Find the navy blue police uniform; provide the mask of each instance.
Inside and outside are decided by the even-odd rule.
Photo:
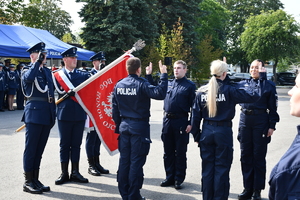
[[[72,181],[85,183],[89,182],[79,173],[80,145],[81,146],[85,123],[86,118],[87,116],[85,112],[78,102],[69,97],[67,98],[57,105],[57,114],[58,126],[60,138],[60,159],[62,172],[61,176],[54,183],[58,185],[70,180]],[[89,78],[89,74],[76,69],[74,69],[70,75],[66,68],[67,66],[61,69],[66,76],[74,87],[76,87]],[[61,53],[62,57],[77,57],[77,47],[73,47]],[[70,178],[68,172],[68,168],[69,160],[71,160],[72,166],[72,172]],[[61,91],[59,82],[56,81],[57,89],[58,91]],[[63,97],[67,91],[61,93],[59,92],[59,98]],[[59,71],[55,72],[58,73]]]
[[[7,77],[8,79],[7,74],[6,72],[10,71],[9,66],[10,68],[11,60],[12,59],[6,59],[5,61],[4,59],[5,65],[3,66],[3,70],[6,74],[6,79]],[[9,107],[8,104],[8,86],[7,89],[4,94],[4,97],[3,108],[7,108]]]
[[[279,122],[279,117],[277,110],[278,99],[275,85],[272,81],[266,80],[265,73],[260,73],[264,75],[263,78],[246,80],[239,83],[240,86],[248,85],[251,87],[255,87],[258,83],[264,88],[264,92],[261,94],[261,98],[256,102],[252,103],[242,103],[240,117],[238,139],[240,143],[241,155],[241,166],[243,177],[243,182],[244,188],[250,191],[259,191],[265,188],[266,168],[266,160],[267,146],[271,139],[271,137],[267,137],[268,131],[270,129],[275,129],[276,122]]]
[[[194,135],[195,141],[199,143],[200,150],[200,154],[202,161],[202,188],[203,200],[221,200],[228,199],[229,191],[229,173],[233,157],[233,143],[232,120],[235,114],[235,110],[236,104],[244,102],[254,102],[258,100],[260,96],[257,92],[260,92],[259,87],[255,88],[249,87],[242,89],[231,85],[228,76],[222,81],[218,78],[219,89],[216,100],[217,102],[217,116],[210,118],[208,115],[208,110],[206,106],[207,98],[207,86],[201,87],[197,92],[192,110],[192,120],[191,118],[192,129],[191,133]],[[202,133],[200,129],[200,123],[203,118],[202,129]]]
[[[50,188],[42,185],[38,179],[40,166],[42,155],[48,139],[51,128],[55,125],[55,112],[56,106],[54,100],[54,86],[51,72],[47,67],[41,67],[42,61],[36,61],[23,68],[21,77],[21,82],[24,95],[27,98],[22,119],[26,124],[25,143],[25,148],[23,156],[23,165],[26,181],[24,185],[24,190],[33,193],[40,193],[43,191],[49,191]],[[46,53],[45,44],[41,42],[26,50],[31,54],[37,52]],[[32,178],[34,184],[30,185]]]
[[[114,89],[113,96],[113,119],[116,125],[116,129],[115,132],[120,134],[118,140],[118,147],[120,154],[119,165],[117,177],[119,191],[123,200],[134,200],[141,199],[140,189],[142,188],[143,182],[143,166],[145,163],[150,147],[151,140],[150,137],[150,127],[149,123],[150,111],[150,99],[164,100],[167,89],[167,74],[163,73],[160,78],[161,81],[158,86],[151,85],[146,79],[138,77],[136,74],[129,74],[128,76],[117,83]]]
[[[3,106],[4,98],[5,91],[6,91],[8,86],[7,85],[7,80],[6,73],[3,69],[4,66],[1,62],[0,65],[0,70],[1,68],[0,73],[0,112],[4,112]]]
[[[298,124],[297,129],[297,134],[293,142],[290,147],[271,171],[269,183],[270,186],[269,191],[269,200],[300,200],[300,127]]]
[[[88,158],[89,166],[88,173],[92,175],[98,176],[101,174],[108,174],[109,172],[110,171],[102,167],[99,156],[100,156],[100,149],[101,141],[94,127],[91,128],[94,129],[90,131],[86,136],[86,143],[85,148],[86,146],[86,153]],[[101,51],[90,57],[90,61],[105,60],[104,54],[105,53]],[[97,73],[99,71],[94,68],[90,70],[90,74],[93,75]]]
[[[174,184],[176,181],[176,184],[179,188],[181,184],[185,180],[187,164],[187,159],[186,154],[187,150],[187,146],[189,142],[189,133],[185,132],[186,128],[190,123],[188,118],[195,96],[196,87],[194,83],[190,81],[185,77],[179,79],[175,79],[168,82],[168,89],[166,97],[164,100],[164,111],[163,126],[161,138],[163,142],[164,150],[164,164],[166,175],[166,180]]]
[[[23,110],[24,108],[24,95],[22,91],[21,84],[21,70],[22,72],[21,65],[22,67],[26,66],[22,63],[21,63],[16,67],[18,68],[14,71],[17,73],[17,81],[18,87],[16,93],[16,101],[17,109],[19,110]]]
[[[9,71],[9,67],[11,63],[11,59],[6,59],[5,61],[4,59],[5,65],[3,68],[3,69],[5,72]]]
[[[8,90],[9,88],[8,93],[10,95],[15,95],[16,93],[16,91],[18,87],[18,81],[17,83],[18,76],[16,72],[14,71],[7,71],[7,76]],[[15,65],[11,64],[10,67],[11,68],[15,68]]]

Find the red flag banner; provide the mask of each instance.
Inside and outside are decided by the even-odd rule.
[[[118,153],[118,142],[117,140],[118,134],[114,133],[115,128],[115,124],[112,118],[112,95],[115,84],[121,79],[127,76],[126,66],[126,62],[130,55],[125,55],[120,61],[110,66],[109,65],[99,72],[91,77],[90,79],[95,79],[90,82],[77,91],[75,95],[76,99],[86,112],[90,118],[104,146],[111,156]],[[97,75],[97,78],[92,77]]]

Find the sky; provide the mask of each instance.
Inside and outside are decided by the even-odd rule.
[[[84,23],[82,23],[78,13],[83,5],[85,3],[76,3],[75,0],[63,0],[62,7],[62,9],[68,12],[71,16],[74,23],[71,27],[72,32],[75,33],[80,31],[80,27],[81,29],[84,25]],[[281,1],[284,5],[284,11],[291,15],[300,23],[300,0],[281,0]]]
[[[79,32],[82,27],[84,26],[84,23],[81,22],[81,18],[80,18],[78,13],[84,4],[85,3],[78,3],[74,0],[63,0],[62,3],[62,8],[60,9],[64,10],[70,14],[74,23],[71,27],[71,31],[74,33]]]

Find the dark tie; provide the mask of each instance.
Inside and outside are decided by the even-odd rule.
[[[73,72],[69,72],[70,78],[72,80],[74,73]]]

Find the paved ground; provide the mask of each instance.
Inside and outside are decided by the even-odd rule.
[[[58,186],[53,183],[60,174],[59,149],[59,139],[57,125],[52,130],[42,160],[40,174],[40,180],[46,185],[51,186],[51,191],[40,195],[34,195],[23,192],[22,187],[24,181],[22,163],[22,156],[24,148],[24,130],[17,133],[13,132],[23,124],[20,121],[23,111],[5,112],[0,114],[0,199],[20,199],[24,200],[31,199],[38,200],[43,199],[47,200],[52,199],[84,199],[91,200],[95,199],[112,200],[121,199],[117,187],[116,176],[119,154],[111,157],[102,146],[101,149],[101,162],[104,167],[110,170],[111,174],[98,177],[91,176],[87,172],[88,165],[84,147],[85,143],[85,134],[82,146],[80,166],[80,171],[82,175],[89,179],[89,184],[69,183]],[[151,115],[151,136],[153,141],[147,161],[144,167],[145,180],[141,192],[147,199],[156,200],[191,200],[202,199],[200,190],[201,168],[201,161],[199,153],[199,149],[191,137],[190,143],[188,147],[188,161],[187,176],[182,190],[176,190],[171,187],[163,188],[158,186],[165,176],[163,166],[163,152],[162,143],[160,137],[162,118],[162,101],[152,101]],[[288,88],[281,87],[277,89],[279,97],[279,105],[278,110],[281,120],[277,127],[269,147],[267,158],[267,180],[273,167],[290,145],[296,134],[296,125],[299,124],[297,118],[290,116],[289,111],[289,98],[287,95]],[[239,158],[240,154],[239,149],[239,145],[236,139],[239,116],[239,106],[237,106],[236,116],[233,121],[234,141],[234,158],[230,174],[230,179],[231,186],[229,199],[237,199],[237,195],[243,190]],[[264,200],[268,199],[268,184],[266,184],[266,189],[261,193]]]

